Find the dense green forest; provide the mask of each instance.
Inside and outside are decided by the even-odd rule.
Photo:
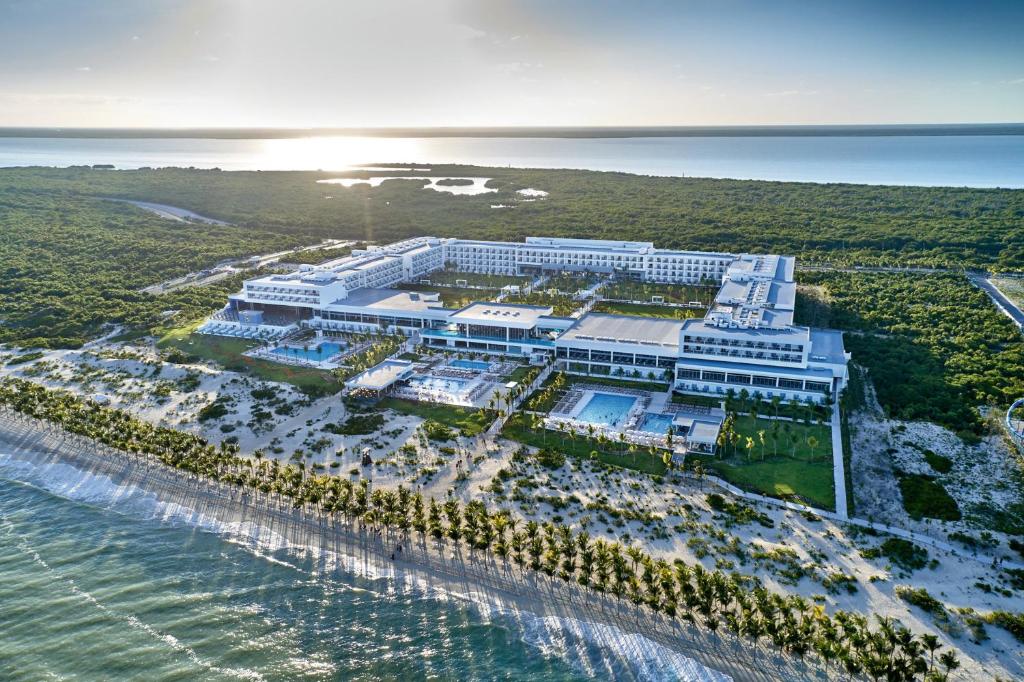
[[[158,298],[138,291],[145,286],[207,266],[227,257],[286,246],[296,241],[294,237],[256,232],[239,227],[179,223],[162,219],[130,206],[66,193],[0,186],[0,342],[12,342],[27,346],[77,346],[100,331],[104,323],[153,324],[165,310],[209,309],[209,299],[217,297],[222,305],[226,292],[238,289],[240,282],[223,282],[211,287],[184,290]]]
[[[434,174],[487,174],[498,193],[460,197],[421,188],[420,181],[388,182],[377,188],[316,184],[330,174],[315,172],[229,172],[176,169],[128,171],[33,168],[0,170],[0,341],[28,346],[75,346],[96,335],[106,322],[151,327],[168,310],[181,310],[180,319],[216,308],[237,281],[155,297],[138,291],[147,285],[211,265],[227,257],[260,253],[328,238],[383,240],[426,234],[513,239],[535,234],[651,240],[660,246],[734,251],[778,251],[817,261],[1024,268],[1024,191],[885,187],[647,177],[582,171],[433,167]],[[167,221],[126,204],[103,201],[100,197],[133,198],[177,205],[234,223],[226,226]],[[546,200],[522,201],[515,192],[528,186],[550,192]],[[904,342],[922,345],[910,335],[885,343],[886,352],[896,353]],[[934,291],[926,285],[907,294],[924,298]],[[1006,389],[980,388],[982,393],[1002,396]],[[947,359],[931,354],[927,358],[946,368]],[[494,204],[515,205],[510,209],[491,209]],[[964,295],[981,296],[965,285]],[[963,307],[953,306],[948,321]]]
[[[230,172],[172,169],[109,172],[85,169],[0,169],[0,187],[16,194],[43,193],[60,196],[110,196],[154,201],[183,207],[250,228],[249,235],[270,232],[306,237],[387,240],[422,234],[516,240],[536,234],[653,241],[660,246],[692,249],[789,253],[805,261],[1010,269],[1024,269],[1024,190],[874,186],[652,177],[587,171],[433,166],[431,175],[485,175],[499,192],[461,197],[422,188],[423,181],[387,182],[378,187],[317,184],[317,180],[340,175],[320,172]],[[534,187],[550,193],[544,200],[522,201],[515,190]],[[516,208],[493,209],[498,203]]]
[[[1010,320],[999,312],[985,295],[960,274],[934,274],[815,272],[801,273],[800,280],[803,285],[820,287],[818,296],[802,287],[797,322],[848,330],[844,341],[854,360],[867,368],[882,405],[891,416],[903,419],[928,419],[966,434],[979,432],[981,420],[975,406],[989,404],[1005,406],[1024,393],[1024,339]]]

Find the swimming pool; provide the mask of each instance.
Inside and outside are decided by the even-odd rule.
[[[491,366],[490,363],[481,361],[465,360],[460,359],[449,362],[449,366],[453,367],[476,370],[485,371],[489,370]]]
[[[636,430],[662,435],[665,435],[673,423],[673,416],[668,414],[652,413],[644,413],[644,417]]]
[[[615,427],[619,426],[635,403],[637,397],[626,395],[612,394],[595,392],[581,410],[575,416],[581,421],[604,426]]]
[[[298,348],[286,346],[280,346],[271,350],[270,353],[281,356],[299,358],[309,361],[317,362],[325,360],[339,353],[344,348],[340,344],[329,342],[324,342],[313,348]]]
[[[459,394],[465,392],[466,386],[470,383],[469,380],[456,378],[417,375],[410,379],[409,382],[419,388],[427,390],[444,391],[450,394]]]

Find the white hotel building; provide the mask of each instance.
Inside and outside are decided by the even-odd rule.
[[[842,390],[847,382],[847,359],[840,332],[793,325],[795,290],[793,257],[663,250],[650,243],[530,237],[523,244],[426,237],[355,251],[348,256],[286,274],[270,275],[246,281],[242,291],[230,297],[228,311],[248,323],[259,324],[263,316],[284,318],[324,330],[389,329],[419,336],[424,344],[448,349],[520,355],[551,354],[569,372],[671,381],[676,391],[722,396],[730,390],[786,399],[819,401]],[[714,302],[704,319],[676,320],[590,313],[576,319],[553,316],[550,307],[481,302],[456,310],[444,308],[436,295],[392,289],[399,283],[423,279],[447,265],[466,272],[517,275],[537,275],[547,272],[595,272],[648,282],[721,285]]]

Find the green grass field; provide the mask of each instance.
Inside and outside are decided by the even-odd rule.
[[[200,321],[168,331],[158,342],[157,347],[163,350],[177,349],[189,356],[216,363],[226,369],[250,374],[264,380],[289,383],[308,395],[319,396],[337,393],[342,386],[331,372],[307,368],[297,367],[242,356],[242,353],[256,346],[257,342],[250,340],[212,336],[194,333]]]
[[[736,430],[743,439],[734,453],[732,445],[720,450],[721,458],[699,457],[705,469],[715,473],[727,481],[743,489],[785,499],[798,499],[817,507],[834,509],[835,499],[831,445],[831,430],[829,425],[790,424],[789,434],[798,437],[795,444],[788,440],[782,421],[778,433],[778,454],[774,456],[775,446],[772,435],[772,420],[737,417]],[[755,446],[748,456],[745,446],[747,436],[755,440]],[[763,460],[759,436],[761,430],[765,431],[765,443]],[[812,435],[818,442],[813,450],[806,441]]]
[[[707,310],[700,308],[685,308],[663,305],[624,303],[609,301],[600,301],[593,306],[593,312],[625,315],[654,318],[683,320],[703,316]]]
[[[634,452],[628,451],[628,444],[625,449],[617,443],[601,444],[595,439],[582,435],[571,438],[561,432],[544,429],[533,429],[523,417],[523,413],[516,413],[506,423],[501,433],[503,437],[528,445],[540,448],[551,448],[562,452],[567,456],[583,459],[593,459],[609,465],[655,475],[664,475],[667,470],[660,453],[654,457],[646,450],[638,449]]]
[[[604,298],[614,300],[642,301],[650,302],[653,296],[661,296],[666,303],[682,303],[699,302],[706,306],[710,304],[718,289],[717,285],[708,287],[689,285],[663,284],[624,281],[604,286],[600,292]]]
[[[403,414],[411,415],[434,421],[459,431],[463,436],[475,436],[480,434],[492,423],[496,416],[492,411],[451,405],[445,405],[419,402],[396,398],[386,398],[376,403],[379,409],[390,409]]]

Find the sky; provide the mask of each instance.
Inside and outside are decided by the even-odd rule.
[[[0,0],[0,126],[83,127],[248,127],[623,126],[1024,122],[1024,0],[1007,1],[705,0],[517,0]]]

